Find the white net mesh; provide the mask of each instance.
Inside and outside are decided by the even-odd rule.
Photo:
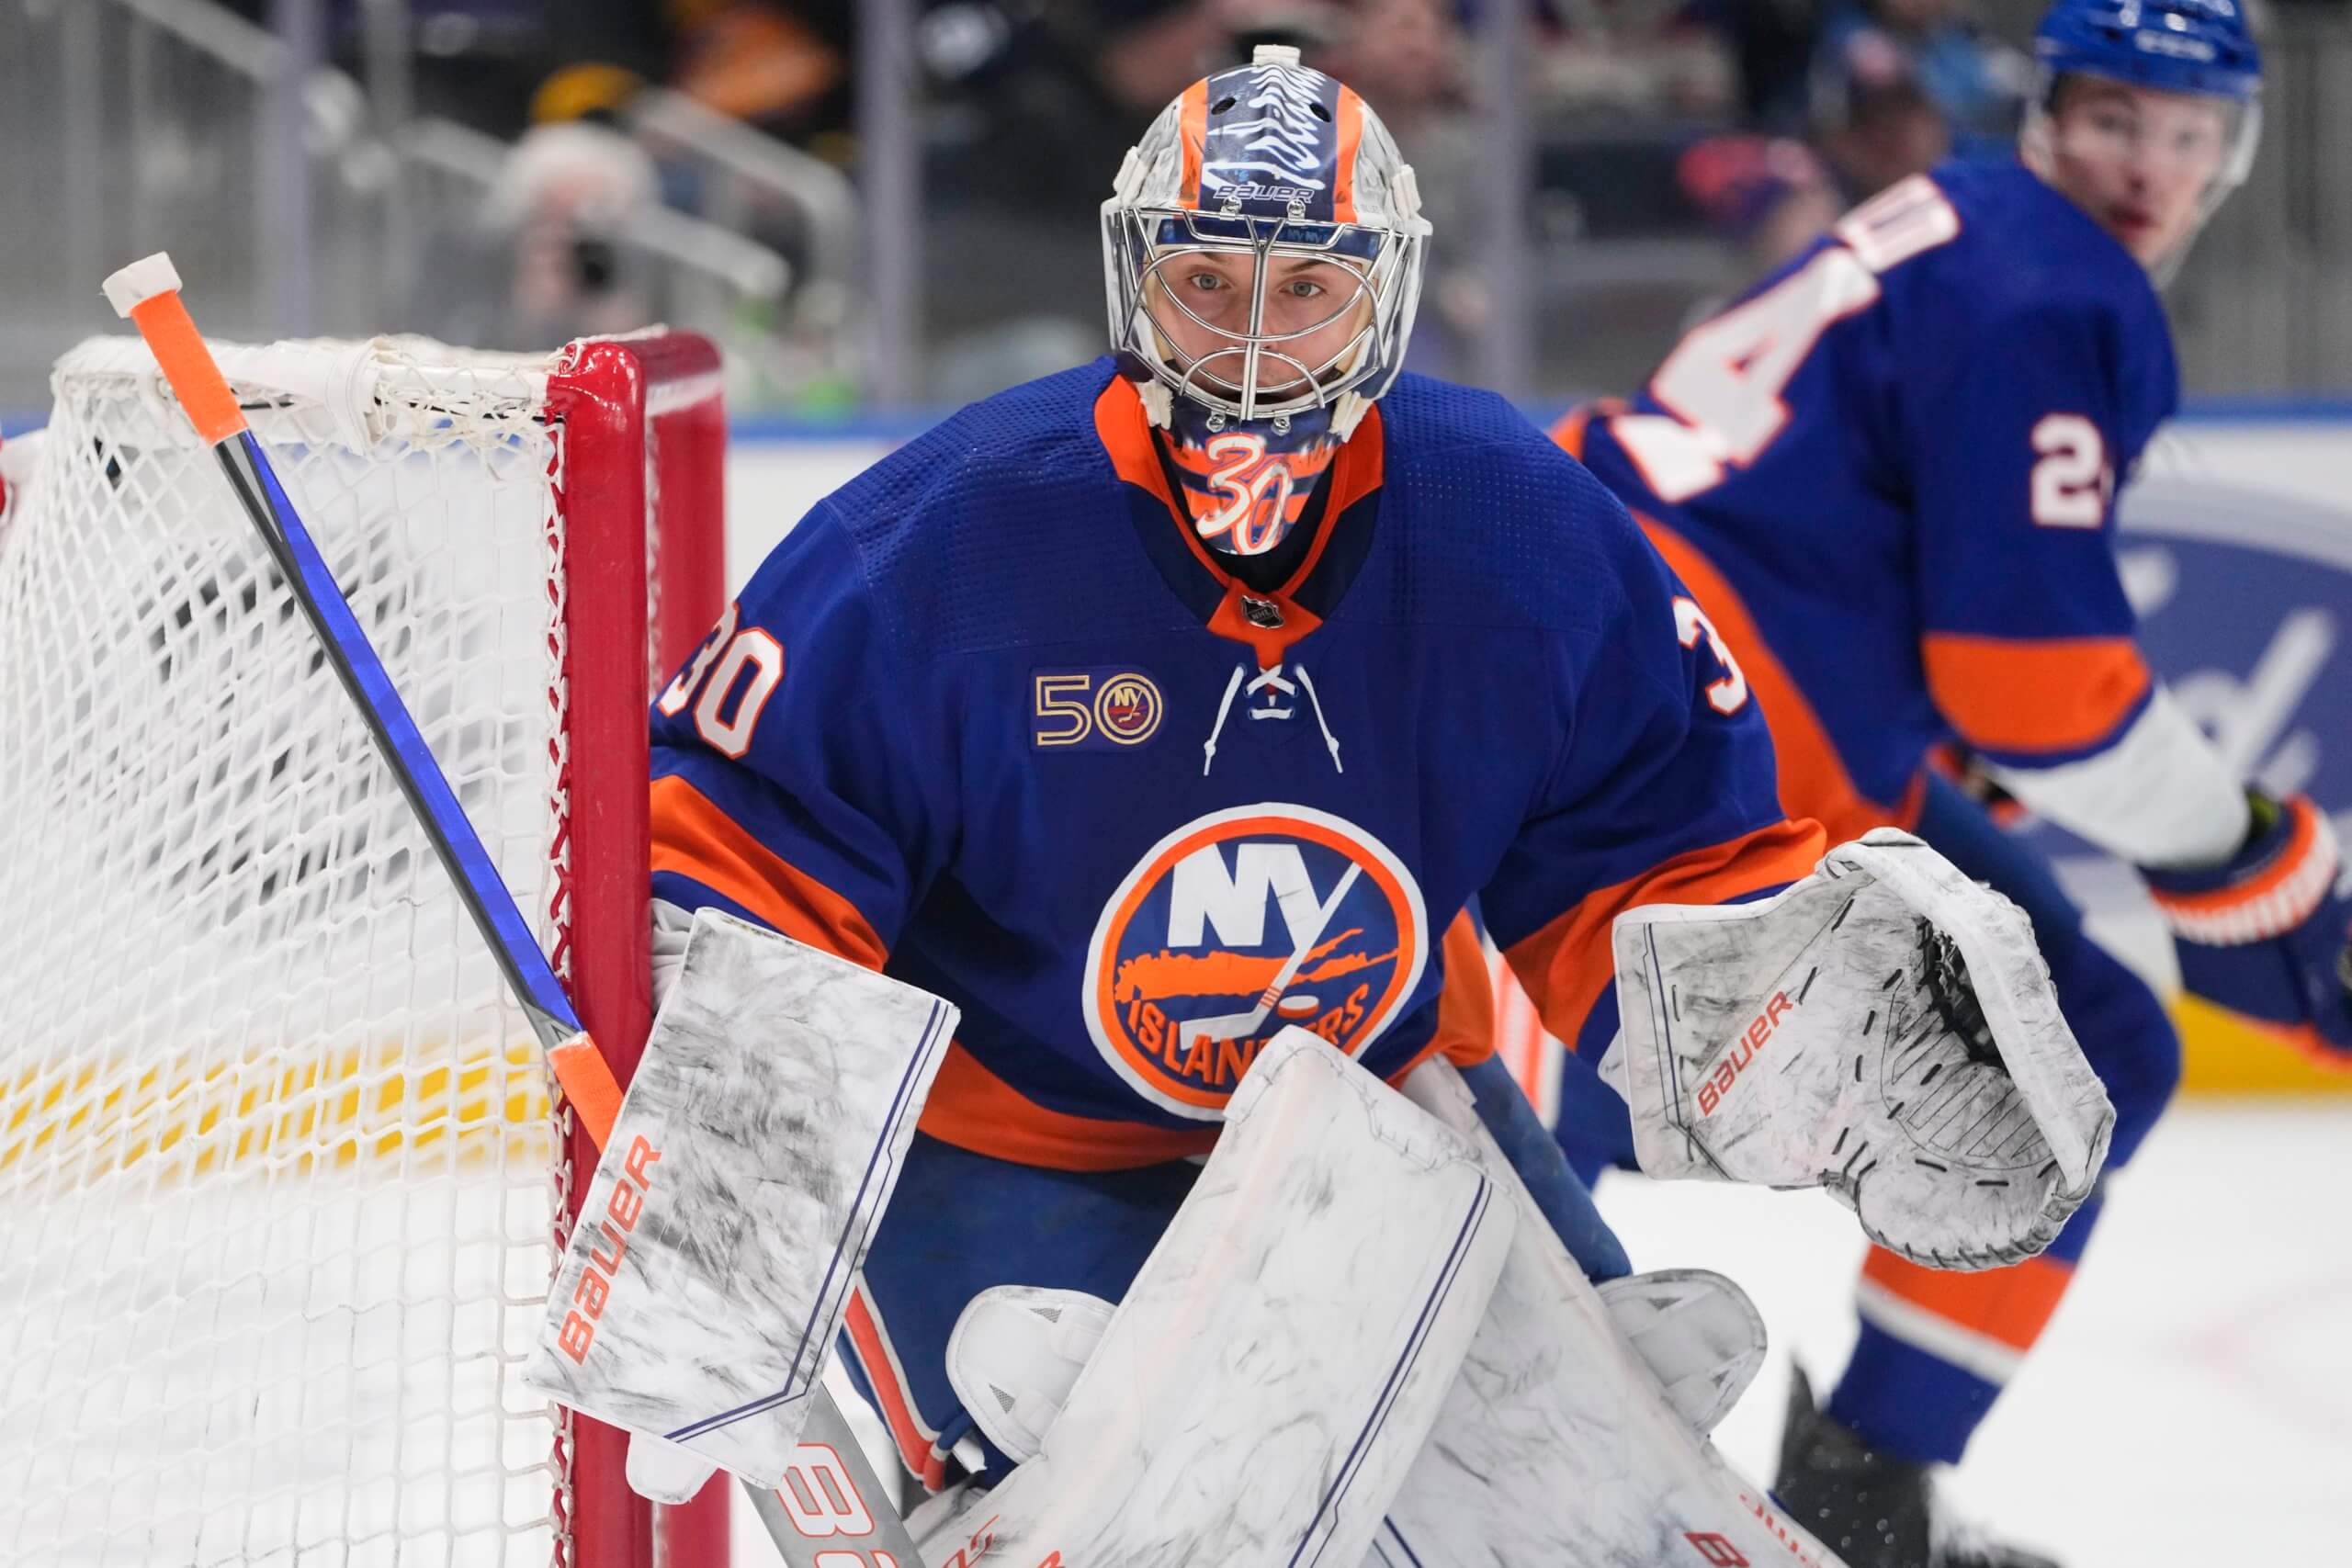
[[[134,341],[87,345],[60,365],[52,423],[0,530],[0,1563],[458,1565],[548,1562],[559,1549],[557,1431],[548,1405],[514,1381],[545,1308],[557,1175],[545,1084],[532,1036],[250,526]],[[521,906],[548,936],[551,799],[550,440],[538,422],[549,364],[403,342],[221,354],[283,479]]]

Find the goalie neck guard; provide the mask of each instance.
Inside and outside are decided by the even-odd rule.
[[[1165,108],[1124,162],[1113,195],[1102,207],[1111,342],[1129,375],[1141,382],[1156,424],[1170,425],[1171,398],[1204,410],[1209,430],[1263,422],[1285,434],[1290,416],[1327,407],[1340,440],[1396,379],[1417,308],[1428,231],[1411,172],[1378,116],[1349,87],[1301,64],[1295,49],[1261,46],[1250,64],[1199,80]],[[1246,310],[1213,322],[1169,285],[1170,265],[1209,252],[1247,264]],[[1269,290],[1298,259],[1332,264],[1349,278],[1307,321],[1270,321]]]

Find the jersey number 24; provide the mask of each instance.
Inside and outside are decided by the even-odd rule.
[[[1728,468],[1750,464],[1785,427],[1791,413],[1781,395],[1829,325],[1872,304],[1881,295],[1877,276],[1959,235],[1961,220],[1942,193],[1927,176],[1915,175],[1856,209],[1836,227],[1838,241],[1777,285],[1712,319],[1686,335],[1655,375],[1648,390],[1672,415],[1623,414],[1610,421],[1611,433],[1638,463],[1653,491],[1667,502],[1681,502],[1720,483]]]

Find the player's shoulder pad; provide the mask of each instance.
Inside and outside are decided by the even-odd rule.
[[[1494,393],[1408,374],[1380,401],[1385,439],[1382,532],[1404,581],[1397,602],[1412,619],[1575,632],[1598,630],[1620,614],[1627,571],[1654,570],[1646,545],[1619,499],[1507,400]]]
[[[1046,600],[1064,635],[1083,636],[1099,617],[1114,631],[1121,625],[1126,577],[1140,567],[1119,531],[1101,526],[1108,510],[1127,504],[1095,434],[1093,406],[1114,370],[1108,357],[1007,389],[967,406],[834,491],[825,505],[849,540],[867,588],[901,633],[932,651],[954,651],[1015,639]]]
[[[2075,202],[2014,159],[1950,160],[1929,175],[1951,203],[1960,221],[1953,242],[1926,251],[1882,278],[1890,296],[1910,295],[1955,333],[1999,333],[2069,320],[2103,337],[2118,333],[2125,344],[2170,344],[2163,305],[2144,267]]]

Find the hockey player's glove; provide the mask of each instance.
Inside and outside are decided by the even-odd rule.
[[[1932,1268],[1983,1269],[2017,1261],[2045,1248],[2088,1193],[2104,1160],[2115,1113],[2066,1024],[2026,917],[2009,900],[1973,882],[1916,837],[1884,829],[1831,851],[1812,875],[1763,902],[1732,906],[1642,906],[1618,918],[1613,931],[1622,1036],[1601,1069],[1628,1100],[1641,1167],[1654,1177],[1727,1179],[1783,1188],[1823,1186],[1855,1209],[1866,1233],[1885,1247]]]
[[[2183,983],[2190,993],[2251,1017],[2315,1037],[2318,1047],[2352,1062],[2352,952],[2347,952],[2347,926],[2352,926],[2352,907],[2336,891],[2340,854],[2330,823],[2308,797],[2298,795],[2282,802],[2248,791],[2253,823],[2246,841],[2235,856],[2217,866],[2190,870],[2143,868],[2154,900],[2175,934]]]

